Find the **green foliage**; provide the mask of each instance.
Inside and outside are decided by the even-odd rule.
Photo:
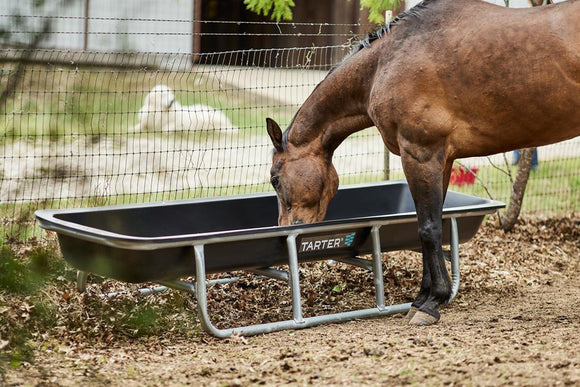
[[[33,359],[33,354],[34,350],[32,345],[29,343],[30,335],[26,329],[20,328],[15,328],[13,332],[13,337],[11,341],[11,349],[9,353],[4,354],[0,354],[0,361],[9,363],[11,368],[17,368],[23,362],[31,362]]]
[[[400,6],[400,0],[361,0],[361,8],[367,8],[369,11],[368,21],[379,24],[385,24],[385,11],[394,9]]]
[[[27,295],[33,294],[43,287],[49,280],[63,274],[65,270],[64,262],[58,255],[58,251],[54,246],[40,247],[36,248],[29,252],[27,257],[20,257],[13,253],[7,245],[0,245],[0,292]]]
[[[23,256],[19,255],[11,250],[7,245],[1,245],[0,250],[0,312],[0,344],[3,348],[0,352],[0,377],[3,363],[15,368],[24,362],[33,362],[34,345],[33,340],[34,333],[44,332],[53,327],[56,322],[57,311],[56,304],[46,297],[44,290],[48,284],[64,273],[64,261],[58,257],[58,252],[54,246],[37,247],[29,251]]]
[[[268,16],[273,20],[278,22],[282,20],[292,20],[292,16],[293,18],[291,7],[295,6],[294,0],[244,0],[244,5],[245,3],[247,9],[259,15]]]
[[[0,217],[9,220],[0,234],[0,245],[4,245],[5,243],[14,244],[27,241],[30,238],[34,236],[34,232],[37,224],[34,218],[34,211],[38,208],[47,207],[40,203],[26,203],[15,207],[14,205],[4,204],[0,205]]]
[[[0,386],[5,369],[19,367],[24,363],[32,363],[37,349],[59,345],[46,340],[45,333],[67,336],[69,332],[88,341],[101,340],[103,336],[134,337],[162,335],[169,331],[184,334],[199,332],[199,324],[188,307],[190,296],[175,292],[171,292],[143,297],[132,291],[136,286],[119,284],[120,290],[129,291],[122,296],[110,298],[95,295],[89,296],[77,293],[74,282],[74,270],[67,268],[54,243],[30,249],[12,248],[6,245],[0,245]],[[104,282],[99,278],[92,278],[92,285]]]
[[[0,248],[0,289],[12,293],[28,294],[34,291],[40,287],[43,281],[41,272],[32,261],[20,259],[15,256],[6,245]]]
[[[247,9],[259,15],[270,16],[271,19],[278,22],[282,20],[292,20],[293,15],[291,9],[295,4],[293,0],[244,0]],[[394,9],[400,6],[400,0],[361,0],[361,8],[367,8],[369,11],[369,21],[374,23],[381,24],[385,24],[385,11]]]
[[[177,309],[169,307],[161,306],[145,302],[141,302],[134,305],[124,305],[120,307],[118,313],[122,316],[116,324],[116,330],[125,334],[130,337],[136,337],[156,335],[162,335],[171,324],[170,319]]]

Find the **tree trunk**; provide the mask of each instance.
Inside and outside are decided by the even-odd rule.
[[[521,208],[531,169],[533,156],[535,148],[528,148],[521,151],[516,178],[513,185],[509,204],[505,213],[500,215],[499,221],[504,232],[508,232],[512,230],[517,220],[521,210]]]

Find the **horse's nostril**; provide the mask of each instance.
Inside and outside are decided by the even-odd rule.
[[[294,224],[297,225],[305,223],[301,220],[294,220]]]

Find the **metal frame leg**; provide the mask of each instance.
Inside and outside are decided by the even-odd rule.
[[[292,308],[292,312],[294,321],[299,324],[305,323],[304,322],[302,311],[300,289],[299,276],[297,252],[296,239],[297,234],[292,234],[287,237],[287,244],[289,259],[289,284],[291,288]]]
[[[375,291],[375,298],[377,307],[379,311],[385,310],[384,286],[382,264],[381,254],[380,237],[379,231],[381,226],[373,226],[371,232],[372,241],[373,245],[373,271]]]
[[[212,325],[207,308],[206,274],[205,269],[204,245],[195,245],[194,248],[196,274],[195,291],[198,307],[198,316],[203,329],[207,332],[221,338],[229,337],[232,333],[222,332]]]
[[[451,220],[451,242],[450,240],[451,248],[451,270],[452,288],[452,292],[449,299],[446,303],[450,303],[456,296],[458,292],[460,284],[460,273],[459,250],[459,244],[458,231],[457,220],[454,216],[449,220]]]
[[[89,273],[84,271],[77,271],[76,279],[76,283],[78,292],[83,293],[86,291],[87,279]]]

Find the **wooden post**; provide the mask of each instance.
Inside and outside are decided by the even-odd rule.
[[[196,64],[199,60],[201,51],[201,30],[202,8],[202,0],[194,0],[193,20],[193,24],[192,51],[192,62]]]

